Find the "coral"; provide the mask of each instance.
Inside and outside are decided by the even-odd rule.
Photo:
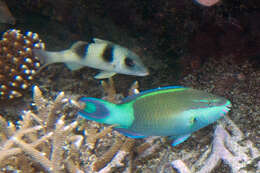
[[[33,101],[32,105],[35,111],[24,111],[21,120],[15,124],[11,122],[7,122],[3,116],[0,116],[0,171],[40,172],[41,171],[54,173],[67,171],[70,172],[98,172],[108,172],[116,167],[122,167],[124,159],[130,155],[134,143],[134,139],[128,139],[117,132],[112,132],[113,126],[106,127],[102,131],[102,126],[97,123],[80,119],[72,120],[64,119],[68,117],[64,110],[65,106],[82,107],[81,103],[65,97],[61,91],[53,101],[44,98],[40,89],[36,86],[33,87]],[[109,95],[116,94],[112,80],[108,83],[104,83],[109,91],[104,91]],[[103,149],[108,146],[111,146],[107,149]],[[81,165],[82,162],[86,164]],[[84,136],[80,133],[83,132]],[[138,84],[136,82],[134,86]]]
[[[200,173],[211,172],[214,168],[218,166],[218,165],[221,160],[230,167],[233,173],[246,173],[250,169],[250,165],[258,162],[256,166],[259,171],[260,168],[259,161],[257,161],[260,157],[260,152],[253,144],[250,140],[246,140],[245,137],[238,127],[228,118],[226,117],[224,121],[216,127],[214,134],[214,139],[212,144],[212,148],[209,148],[192,167],[190,171],[182,160],[174,160],[171,165],[181,173],[186,173],[195,172]],[[195,169],[199,168],[199,170]]]
[[[13,171],[15,170],[25,172],[39,172],[44,170],[47,172],[64,172],[64,170],[75,170],[78,172],[83,172],[74,163],[75,160],[72,159],[73,151],[77,151],[82,142],[83,137],[72,133],[78,124],[78,121],[73,121],[65,125],[65,115],[57,116],[57,113],[64,104],[68,102],[68,99],[64,98],[64,93],[60,93],[53,102],[48,101],[42,97],[42,93],[36,85],[34,88],[34,104],[38,113],[36,114],[31,111],[24,111],[21,121],[16,125],[10,122],[6,122],[5,118],[0,117],[1,130],[0,131],[0,137],[1,141],[0,146],[0,164],[1,171]],[[66,159],[64,159],[64,155],[66,155]]]
[[[27,32],[26,35],[21,34],[19,30],[12,29],[5,32],[1,41],[0,42],[0,100],[9,99],[13,99],[22,96],[24,91],[28,89],[32,82],[34,75],[39,68],[40,67],[40,63],[36,56],[35,58],[32,53],[32,49],[35,48],[43,49],[44,45],[37,34],[31,32]]]

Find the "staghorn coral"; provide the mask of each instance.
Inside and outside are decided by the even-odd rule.
[[[19,30],[11,29],[3,33],[3,37],[0,43],[0,100],[11,99],[17,98],[22,96],[24,91],[31,85],[31,81],[33,80],[33,76],[40,67],[40,63],[36,56],[35,58],[32,53],[32,49],[35,48],[44,49],[44,44],[36,33],[28,32],[25,35],[21,34]]]
[[[60,92],[57,96],[54,101],[43,98],[42,93],[36,85],[33,89],[33,101],[32,106],[34,106],[36,111],[24,111],[21,120],[16,124],[7,121],[0,115],[0,170],[5,172],[10,171],[33,172],[62,172],[66,171],[71,172],[110,172],[113,168],[125,166],[123,162],[127,156],[129,156],[134,143],[134,139],[127,139],[116,131],[112,132],[112,126],[107,127],[103,130],[99,124],[89,121],[84,121],[80,119],[72,120],[66,120],[65,117],[64,107],[67,105],[79,107],[82,105],[74,100],[65,98],[64,93]],[[106,93],[110,96],[116,93],[111,79],[110,83],[103,84],[110,90]],[[84,136],[80,133],[83,132]]]
[[[209,148],[192,167],[191,170],[188,168],[182,160],[174,160],[171,165],[181,173],[188,173],[192,172],[203,173],[209,173],[218,165],[221,160],[223,160],[225,164],[230,165],[232,173],[244,173],[249,172],[250,165],[258,162],[258,165],[256,169],[260,169],[259,161],[257,161],[260,157],[260,152],[253,144],[250,140],[246,140],[245,137],[238,127],[228,118],[226,117],[224,121],[216,127],[214,135],[214,139],[212,144],[212,148]]]
[[[60,111],[64,104],[68,102],[68,99],[64,98],[64,92],[60,93],[53,102],[45,100],[42,96],[42,94],[38,87],[34,86],[34,104],[38,113],[34,113],[31,111],[24,111],[21,121],[16,125],[11,122],[7,122],[3,117],[0,117],[0,122],[1,126],[0,133],[0,170],[5,172],[8,171],[35,172],[43,171],[50,172],[64,172],[64,170],[74,170],[78,172],[82,172],[74,162],[76,158],[71,156],[74,154],[70,152],[77,150],[82,143],[83,137],[72,133],[78,124],[78,121],[72,121],[66,125],[64,115],[57,116],[57,112]]]

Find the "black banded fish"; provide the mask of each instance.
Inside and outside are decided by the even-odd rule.
[[[139,56],[133,52],[126,48],[109,41],[102,40],[95,37],[92,42],[79,41],[75,43],[68,49],[60,51],[49,51],[37,49],[34,49],[33,52],[40,60],[44,65],[61,62],[66,64],[69,69],[73,70],[77,70],[81,68],[86,66],[102,70],[102,72],[95,76],[96,79],[109,78],[117,73],[131,75],[141,76],[145,76],[149,74],[148,70],[143,64]]]

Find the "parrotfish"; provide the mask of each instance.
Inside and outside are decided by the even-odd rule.
[[[101,70],[103,71],[94,77],[98,79],[108,78],[118,73],[130,75],[145,76],[149,74],[148,70],[143,64],[139,56],[125,47],[116,44],[112,42],[94,38],[92,42],[79,41],[73,44],[70,49],[59,51],[47,51],[39,49],[34,49],[33,52],[40,60],[42,64],[48,65],[49,64],[61,62],[66,64],[68,68],[72,70],[76,70],[80,69],[85,66],[91,67],[97,69]]]
[[[150,136],[167,136],[174,140],[173,141],[172,145],[175,146],[183,142],[194,132],[214,122],[224,116],[229,110],[231,106],[231,102],[225,98],[202,91],[190,88],[178,86],[173,86],[169,87],[165,87],[149,90],[127,97],[119,104],[114,104],[101,99],[88,97],[82,97],[79,101],[84,103],[84,107],[79,111],[79,115],[89,120],[93,120],[100,123],[117,125],[113,128],[126,136],[133,138],[142,138]]]

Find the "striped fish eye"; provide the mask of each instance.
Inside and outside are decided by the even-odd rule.
[[[128,57],[126,57],[125,60],[125,64],[129,67],[134,67],[135,65],[134,61],[130,58]]]

